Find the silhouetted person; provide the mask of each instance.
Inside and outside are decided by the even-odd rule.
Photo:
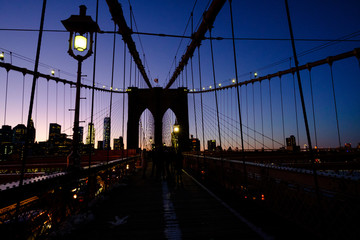
[[[146,174],[148,162],[148,154],[145,148],[143,151],[142,157],[143,163],[143,176],[141,177],[146,178]]]
[[[176,154],[175,161],[175,177],[176,185],[178,188],[181,184],[181,187],[183,187],[182,173],[183,165],[183,156],[181,152],[179,150]]]

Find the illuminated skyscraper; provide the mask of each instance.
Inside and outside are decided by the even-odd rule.
[[[86,144],[90,144],[90,131],[91,133],[91,143],[94,147],[95,143],[95,129],[93,124],[91,123],[89,123],[88,126],[88,133],[86,139]]]
[[[111,124],[110,117],[105,117],[104,119],[104,123],[103,140],[103,149],[105,150],[110,149],[110,132]]]
[[[59,141],[61,133],[61,126],[59,124],[55,123],[50,123],[49,132],[49,142],[55,143],[53,142]]]
[[[83,137],[84,127],[83,126],[79,126],[79,143],[83,143]]]

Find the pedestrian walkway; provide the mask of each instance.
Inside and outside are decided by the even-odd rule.
[[[247,224],[242,221],[221,203],[202,188],[186,174],[183,174],[183,187],[177,187],[170,182],[163,180],[159,180],[150,177],[151,164],[146,173],[146,178],[142,178],[142,172],[140,171],[130,178],[128,184],[114,189],[106,195],[104,200],[100,202],[90,210],[95,217],[90,223],[75,226],[73,230],[64,236],[67,239],[122,239],[257,239],[261,238],[258,233],[254,232]]]

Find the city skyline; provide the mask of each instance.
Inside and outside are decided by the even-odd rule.
[[[282,1],[272,3],[257,1],[242,4],[234,0],[233,5],[234,12],[235,36],[244,39],[236,41],[237,48],[239,81],[249,80],[255,71],[261,76],[287,69],[294,64],[293,60],[289,61],[292,54],[288,30],[284,5]],[[304,64],[351,50],[359,46],[359,42],[353,41],[331,42],[325,40],[333,40],[348,36],[348,40],[358,40],[358,29],[354,29],[353,23],[360,21],[355,9],[359,6],[359,1],[334,1],[325,5],[308,1],[301,3],[289,1],[295,38],[309,41],[296,40],[300,64]],[[18,6],[12,2],[1,2],[2,6],[8,10],[0,16],[1,24],[0,29],[4,36],[0,40],[0,52],[4,52],[4,62],[32,70],[37,40],[37,31],[11,31],[5,29],[38,29],[40,20],[41,3],[37,2],[29,6],[23,2]],[[37,130],[37,139],[41,141],[46,139],[49,122],[56,122],[61,124],[68,135],[72,135],[73,112],[67,110],[74,108],[75,91],[69,86],[39,78],[33,117]],[[184,32],[194,1],[189,1],[177,2],[158,1],[150,6],[143,1],[131,2],[138,32],[162,33],[191,36],[191,23]],[[356,93],[359,86],[357,79],[359,72],[355,58],[334,64],[334,75],[342,135],[341,143],[352,142],[353,146],[359,142],[360,129],[356,123],[359,119],[359,99]],[[132,35],[142,59],[145,52],[145,69],[150,73],[152,86],[163,86],[169,78],[189,41],[180,39],[138,35]],[[318,134],[323,147],[337,147],[336,125],[331,104],[332,99],[329,66],[313,69],[313,75],[317,120],[321,128]],[[76,74],[76,62],[67,53],[68,32],[44,32],[39,71],[48,75],[54,69],[54,75],[74,81]],[[29,94],[32,76],[25,75],[25,92],[23,98],[19,93],[23,87],[23,75],[18,73],[0,68],[1,95],[5,100],[5,85],[8,78],[7,117],[4,116],[5,104],[0,105],[0,122],[7,124],[24,123],[27,113]],[[73,14],[78,14],[78,6],[84,4],[88,7],[88,14],[95,20],[95,1],[63,1],[59,3],[47,2],[45,21],[45,30],[64,30],[61,21]],[[98,55],[96,75],[97,86],[109,89],[111,80],[111,63],[113,34],[98,34]],[[214,41],[216,82],[225,85],[230,83],[234,76],[231,40]],[[122,94],[114,94],[113,106],[112,136],[124,136],[126,145],[127,110],[126,97],[124,105]],[[95,115],[96,143],[102,135],[102,119],[108,114],[109,94],[97,92],[95,98]],[[114,77],[115,81],[114,88],[123,89],[123,43],[120,36],[116,36]],[[226,3],[214,22],[213,36],[231,37],[228,2]],[[209,88],[212,84],[210,47],[208,40],[203,42],[201,49],[203,87]],[[81,108],[81,118],[85,136],[90,121],[91,91],[83,88]],[[114,26],[106,3],[101,2],[99,9],[99,26],[102,31],[112,31]],[[287,115],[286,137],[296,135],[294,115],[291,111],[291,96],[286,96],[285,107]],[[83,83],[91,85],[93,56],[83,63]],[[194,32],[208,1],[199,1],[194,9]],[[135,70],[132,62],[132,81],[130,85],[130,57],[127,51],[126,61],[125,88],[134,84]],[[302,147],[306,142],[299,99],[298,108],[300,135],[299,143]],[[190,134],[195,134],[192,95],[189,96]],[[121,1],[127,23],[135,28],[135,20],[130,21],[129,4],[125,1]],[[195,88],[200,89],[196,51],[193,61]],[[274,103],[279,104],[278,79],[272,84]],[[284,76],[284,90],[291,91],[291,76]],[[214,107],[213,94],[205,94],[207,106]],[[255,106],[259,107],[259,86],[255,85]],[[254,115],[256,119],[255,127],[259,132],[260,114],[257,109]],[[281,141],[281,123],[276,128],[276,140]],[[190,66],[187,66],[188,87],[192,88]],[[246,125],[252,128],[253,114],[249,114]],[[300,74],[305,84],[308,80],[308,73],[304,72]],[[316,51],[308,51],[316,47],[328,43],[332,43]],[[268,109],[266,109],[264,123],[270,122]],[[265,134],[271,136],[269,125],[265,123]],[[280,114],[278,107],[274,111],[275,121]],[[17,18],[20,14],[29,21],[21,21]],[[309,90],[305,89],[307,104],[309,101]],[[243,96],[241,100],[245,104],[244,87],[242,90]],[[213,134],[205,140],[218,138]],[[311,121],[311,106],[307,106]],[[250,98],[251,88],[246,89]],[[264,98],[269,97],[264,89]],[[345,78],[347,84],[341,85]],[[160,83],[154,82],[155,77]],[[123,106],[125,115],[123,119]]]

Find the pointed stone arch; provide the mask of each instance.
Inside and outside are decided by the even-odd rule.
[[[174,112],[181,130],[179,133],[179,146],[182,151],[188,150],[189,134],[188,106],[187,95],[188,92],[186,88],[169,89],[165,89],[157,87],[150,89],[140,89],[132,87],[128,89],[128,116],[127,139],[127,145],[128,149],[136,149],[138,146],[138,135],[139,137],[138,127],[139,119],[143,111],[147,108],[152,114],[154,118],[154,133],[155,137],[154,142],[156,147],[162,147],[162,119],[165,112],[170,109]]]

